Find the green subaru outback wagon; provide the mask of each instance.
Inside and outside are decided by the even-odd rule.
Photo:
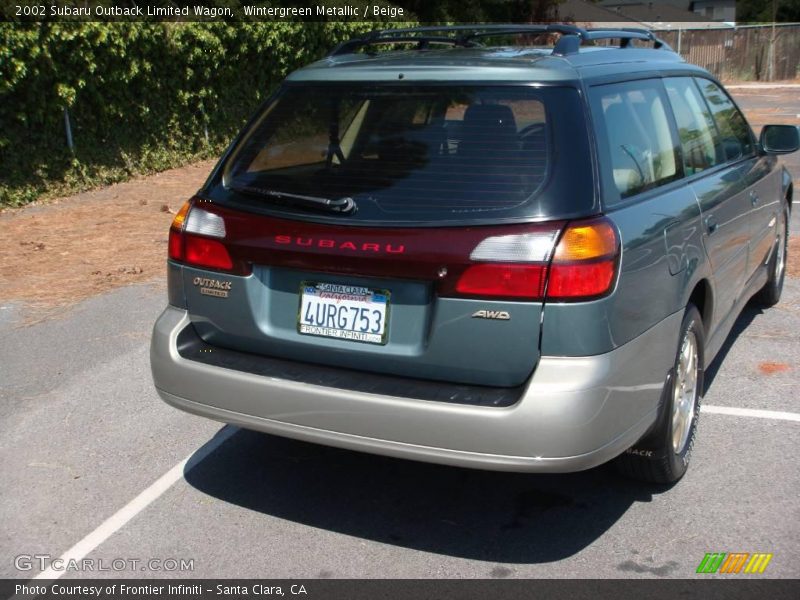
[[[774,155],[798,150],[797,127],[766,125],[758,140],[725,89],[707,71],[687,63],[646,30],[591,30],[561,25],[496,25],[378,31],[342,44],[323,59],[291,74],[245,126],[200,190],[176,215],[169,239],[169,305],[154,326],[151,353],[153,380],[162,399],[180,409],[250,429],[344,448],[451,465],[513,471],[564,472],[587,469],[614,459],[623,472],[647,481],[673,482],[685,473],[695,441],[705,368],[714,359],[744,304],[752,298],[765,307],[779,302],[784,275],[793,183]]]

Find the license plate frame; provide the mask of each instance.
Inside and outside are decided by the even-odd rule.
[[[299,335],[309,336],[376,345],[385,345],[388,341],[388,332],[390,321],[391,295],[390,290],[358,285],[311,281],[302,281],[299,285],[296,330]],[[377,333],[369,331],[363,332],[345,328],[321,326],[304,322],[304,299],[316,296],[318,305],[320,300],[335,300],[335,298],[319,298],[320,292],[343,295],[338,303],[345,302],[348,307],[349,313],[348,317],[358,318],[353,314],[353,306],[363,303],[361,307],[370,310],[379,310],[380,305],[383,305],[383,314],[382,331]],[[322,305],[331,305],[322,301]],[[353,295],[361,298],[353,299]]]

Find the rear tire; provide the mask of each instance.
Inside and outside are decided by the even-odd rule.
[[[769,266],[769,279],[762,289],[754,297],[755,301],[762,307],[770,307],[775,305],[780,301],[785,275],[788,248],[789,212],[788,204],[782,207],[778,224],[775,244]]]
[[[703,363],[704,331],[701,316],[696,307],[690,304],[685,311],[680,331],[679,343],[673,368],[664,386],[659,418],[653,429],[639,442],[616,459],[615,464],[619,472],[628,477],[646,482],[666,484],[677,482],[687,470],[695,440],[703,387]]]

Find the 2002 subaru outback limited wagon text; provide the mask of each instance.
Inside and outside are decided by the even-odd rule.
[[[706,71],[686,63],[647,30],[588,30],[562,25],[492,26],[379,31],[340,45],[325,58],[290,75],[238,136],[200,191],[177,213],[170,231],[168,273],[169,305],[154,326],[151,351],[152,376],[161,398],[180,409],[247,428],[340,447],[445,464],[512,471],[567,472],[590,468],[615,458],[623,473],[649,481],[673,482],[685,473],[695,438],[705,368],[717,353],[744,304],[754,295],[763,306],[777,303],[784,279],[792,180],[773,155],[798,150],[798,129],[790,125],[765,126],[759,142],[727,92]],[[519,35],[557,37],[554,47],[505,45]],[[618,40],[618,46],[590,45],[593,40]]]

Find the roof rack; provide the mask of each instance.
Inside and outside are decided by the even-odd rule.
[[[419,50],[426,49],[432,44],[440,44],[463,47],[472,47],[480,45],[477,39],[505,35],[531,35],[557,33],[562,37],[556,42],[552,54],[558,56],[566,56],[578,53],[581,45],[585,42],[598,40],[619,39],[619,48],[628,48],[632,40],[653,42],[654,48],[672,51],[671,47],[648,30],[635,28],[604,29],[600,28],[587,29],[565,24],[492,24],[484,25],[427,26],[412,28],[375,30],[359,38],[355,38],[342,43],[328,53],[329,57],[353,53],[362,48],[382,44],[416,43]],[[459,35],[428,35],[433,33]]]
[[[656,36],[652,31],[641,28],[624,28],[614,29],[595,28],[583,30],[585,31],[583,39],[590,41],[605,39],[618,39],[620,48],[625,48],[630,47],[631,40],[640,40],[654,43],[654,49],[661,49],[672,52],[674,50],[666,42]],[[558,45],[553,50],[555,55]]]
[[[431,44],[438,44],[467,47],[474,44],[464,44],[459,38],[438,36],[406,35],[379,35],[387,32],[382,30],[371,32],[360,38],[356,38],[343,42],[331,50],[327,55],[329,57],[353,53],[362,48],[374,45],[387,44],[416,43],[418,50],[423,50],[429,48]]]

